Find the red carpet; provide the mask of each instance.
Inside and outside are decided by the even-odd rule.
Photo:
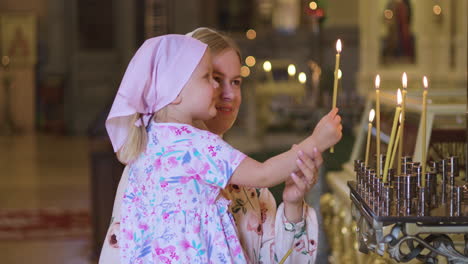
[[[0,240],[48,239],[88,238],[91,233],[90,218],[88,210],[76,210],[56,209],[51,209],[0,209]]]

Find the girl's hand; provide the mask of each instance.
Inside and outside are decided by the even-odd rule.
[[[286,206],[290,205],[295,206],[300,206],[302,211],[302,204],[305,194],[315,185],[318,180],[318,168],[322,165],[323,159],[321,153],[315,147],[311,158],[300,150],[298,150],[298,158],[296,162],[300,170],[292,174],[290,178],[285,181],[285,188],[283,192],[283,200]],[[293,145],[293,150],[295,147]]]
[[[312,136],[316,141],[319,145],[317,146],[320,151],[323,151],[339,142],[342,136],[342,129],[341,118],[338,114],[338,108],[334,108],[326,115],[322,118],[316,126],[313,132]]]

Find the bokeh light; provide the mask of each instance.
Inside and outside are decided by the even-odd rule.
[[[246,57],[245,62],[247,66],[251,67],[255,65],[256,64],[256,60],[255,57],[251,56],[247,56],[249,57]]]
[[[307,80],[306,74],[303,72],[301,72],[300,74],[299,72],[298,79],[301,84],[305,84],[305,83]]]
[[[244,77],[244,78],[249,76],[250,75],[250,71],[249,67],[245,66],[242,66],[241,69],[241,76]]]
[[[435,15],[440,15],[442,11],[441,7],[439,6],[441,5],[434,5],[433,7],[433,11]]]
[[[309,8],[312,10],[316,10],[318,7],[317,3],[315,1],[311,1],[309,4]]]
[[[384,16],[385,18],[390,20],[391,19],[393,18],[393,11],[389,9],[386,9],[384,12]]]
[[[257,34],[255,30],[251,29],[249,29],[248,31],[247,29],[246,36],[249,40],[251,40],[255,39]]]
[[[296,73],[296,68],[294,64],[289,64],[287,69],[289,77],[290,76],[294,76]]]
[[[272,66],[271,62],[267,60],[267,61],[264,62],[263,67],[264,71],[266,72],[270,72],[272,68]]]

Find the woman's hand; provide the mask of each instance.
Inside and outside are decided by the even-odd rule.
[[[120,222],[114,222],[116,223],[112,223],[109,229],[110,229],[108,235],[107,235],[105,243],[109,243],[109,246],[113,248],[119,248],[119,243],[118,238],[119,240],[120,226]]]
[[[317,147],[319,151],[323,151],[339,142],[342,137],[342,129],[341,118],[338,114],[338,108],[334,108],[326,115],[322,118],[316,126],[313,132],[312,136],[319,145]]]
[[[285,181],[285,188],[283,192],[283,198],[285,209],[285,215],[288,220],[292,222],[298,222],[302,220],[302,205],[305,194],[313,187],[318,180],[318,169],[321,165],[323,161],[321,154],[315,147],[311,158],[300,150],[297,151],[298,155],[298,158],[296,162],[300,170],[290,175],[292,176]],[[296,149],[294,145],[292,149]]]

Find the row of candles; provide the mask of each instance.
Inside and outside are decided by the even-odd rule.
[[[389,167],[392,166],[396,153],[397,148],[398,150],[398,154],[397,159],[398,163],[397,170],[398,176],[401,172],[401,160],[403,148],[406,100],[407,88],[407,74],[403,72],[402,79],[403,94],[399,88],[397,91],[397,103],[388,146],[386,155],[385,164],[383,170],[383,182],[387,184],[387,179]],[[365,166],[368,166],[372,124],[374,117],[376,117],[376,164],[379,164],[380,152],[381,154],[380,145],[381,141],[380,136],[380,75],[376,75],[375,82],[376,110],[372,109],[369,114],[368,134],[367,137],[365,159]],[[421,162],[422,168],[422,175],[425,175],[426,169],[426,123],[427,101],[428,80],[426,76],[424,76],[422,81],[424,86],[422,100],[422,112],[421,116],[422,122],[422,158]],[[336,107],[338,84],[339,77],[340,56],[342,49],[341,39],[338,39],[336,43],[336,55],[334,76],[333,99],[332,108]],[[381,176],[380,166],[376,166],[376,175]],[[425,180],[423,176],[422,182],[422,186],[425,187]],[[333,146],[330,150],[332,154],[334,151]]]
[[[396,150],[398,149],[397,161],[401,161],[404,137],[403,137],[405,121],[406,95],[407,93],[407,74],[403,72],[402,79],[403,94],[399,88],[397,91],[397,102],[389,141],[386,156],[385,163],[382,174],[384,183],[387,182],[388,171],[392,165],[396,155]],[[376,103],[376,107],[377,111],[371,110],[369,114],[369,119],[366,151],[365,158],[365,166],[368,165],[370,142],[373,118],[377,116],[376,123],[376,148],[377,164],[379,164],[380,150],[380,77],[378,74],[375,79]],[[422,80],[423,84],[422,109],[421,117],[422,127],[422,139],[421,150],[422,158],[421,162],[422,168],[422,175],[425,175],[426,169],[426,124],[427,102],[428,79],[425,75]],[[377,175],[380,175],[380,166],[376,166]],[[400,174],[400,165],[398,162],[397,170],[397,174]],[[421,184],[424,188],[425,184],[425,180],[423,176]]]

